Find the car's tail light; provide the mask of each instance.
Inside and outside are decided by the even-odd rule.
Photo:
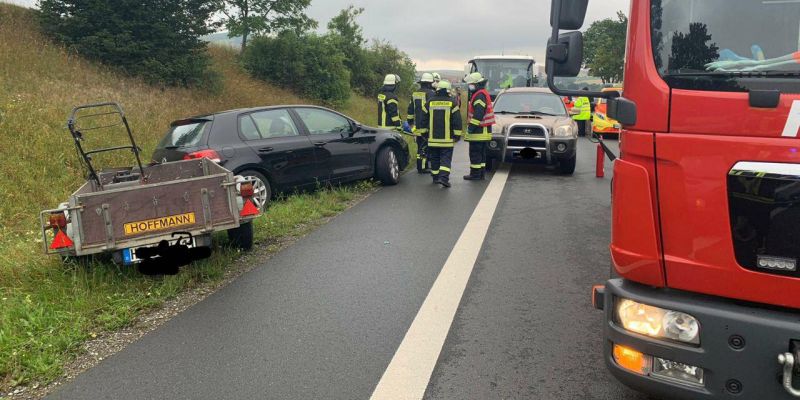
[[[57,250],[74,247],[74,243],[66,233],[67,221],[66,215],[62,212],[50,214],[49,220],[50,226],[55,232],[54,238],[49,247],[52,250]]]
[[[217,163],[221,162],[221,157],[216,151],[211,149],[206,149],[208,150],[203,150],[185,154],[183,158],[185,160],[208,158],[210,160]]]

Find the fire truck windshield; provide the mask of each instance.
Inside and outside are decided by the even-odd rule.
[[[661,74],[674,87],[707,90],[743,91],[753,87],[756,80],[767,79],[775,81],[798,80],[800,76],[800,0],[652,0],[651,5],[652,42],[656,66]],[[785,82],[794,89],[799,84]]]

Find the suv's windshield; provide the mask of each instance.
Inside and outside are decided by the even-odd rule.
[[[717,79],[716,84],[724,87],[700,87],[701,89],[744,90],[754,79],[797,78],[800,74],[800,1],[730,0],[651,0],[652,38],[656,65],[660,73],[678,86],[709,85],[710,79]]]
[[[474,60],[472,72],[479,72],[488,80],[487,85],[487,89],[493,94],[502,89],[513,87],[527,87],[532,77],[532,68],[533,62],[530,60],[505,60],[498,59],[494,60]]]
[[[209,123],[208,121],[203,121],[199,122],[193,122],[181,125],[173,126],[158,145],[158,148],[162,149],[193,147],[199,144],[200,140],[202,139],[205,128]]]
[[[494,109],[495,113],[502,114],[506,113],[513,114],[539,114],[561,116],[566,116],[567,112],[561,98],[557,95],[545,93],[504,93],[497,98],[494,104]]]

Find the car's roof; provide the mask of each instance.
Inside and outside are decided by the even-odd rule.
[[[507,89],[501,91],[498,95],[505,93],[534,93],[553,94],[549,88],[535,87],[516,87]]]
[[[277,105],[257,107],[241,108],[227,110],[211,113],[198,115],[173,121],[173,125],[177,122],[184,121],[201,120],[205,119],[210,120],[220,116],[225,116],[233,114],[235,115],[258,111],[286,108],[293,108],[306,107],[317,108],[329,110],[327,108],[315,105],[305,104],[295,104],[293,105]]]

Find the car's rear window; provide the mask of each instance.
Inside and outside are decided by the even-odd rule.
[[[207,126],[209,126],[210,121],[197,121],[179,125],[172,127],[159,144],[157,148],[177,148],[194,147],[198,145],[202,139]]]

